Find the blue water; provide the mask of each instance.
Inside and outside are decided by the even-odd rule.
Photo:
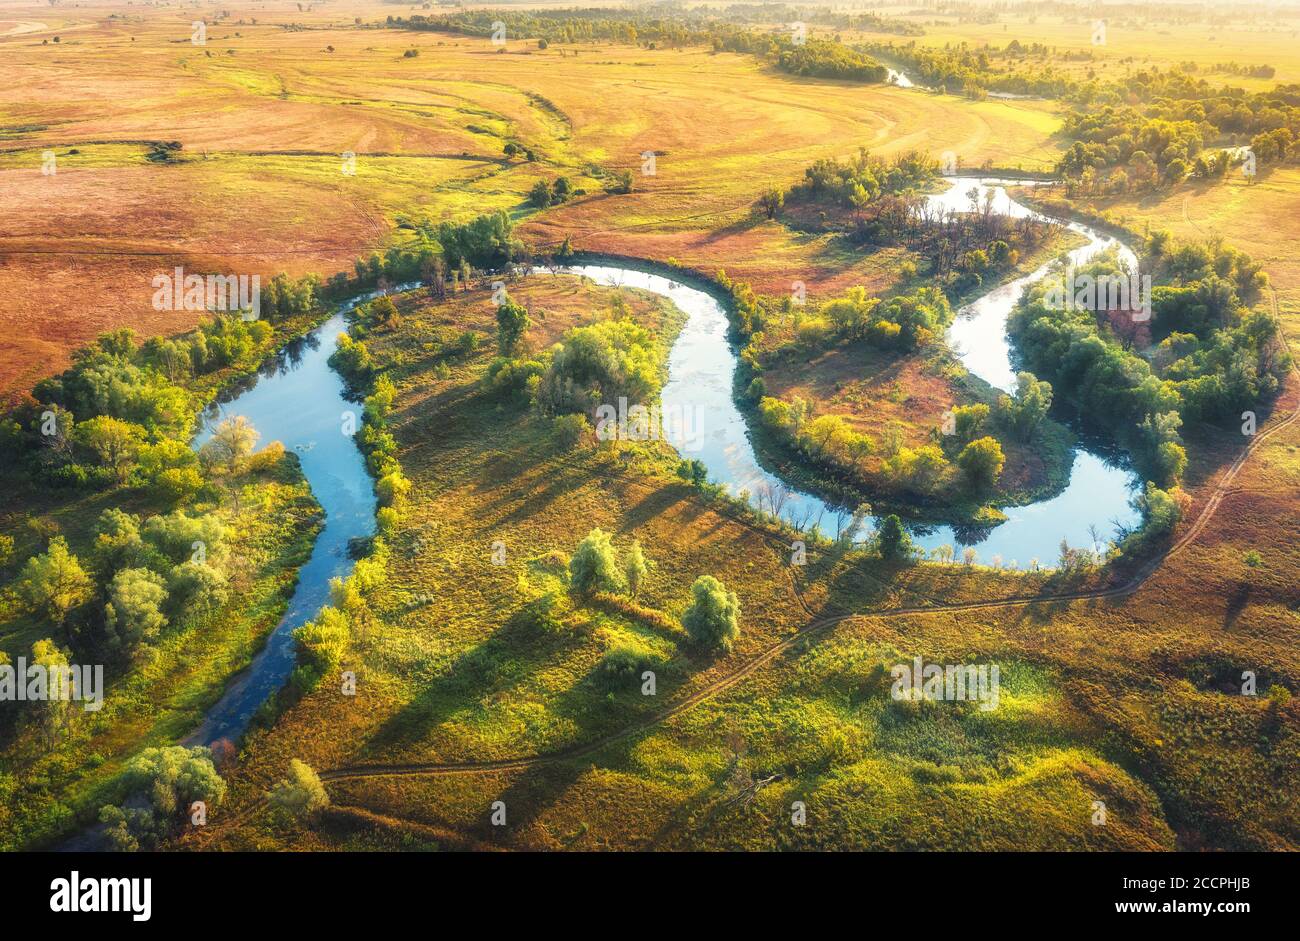
[[[710,294],[662,275],[608,265],[579,265],[564,270],[592,278],[596,283],[641,288],[667,297],[689,316],[669,356],[668,380],[661,393],[663,410],[693,414],[702,433],[700,448],[681,452],[706,464],[710,479],[759,508],[798,525],[819,522],[824,535],[836,536],[838,520],[846,526],[849,512],[814,495],[790,487],[759,464],[745,420],[733,400],[732,387],[737,358],[727,338],[729,320],[721,304]],[[1074,450],[1069,483],[1059,495],[1030,505],[1004,508],[1007,520],[993,527],[910,526],[915,542],[923,548],[975,546],[979,561],[988,564],[999,556],[1003,565],[1027,566],[1035,559],[1050,567],[1057,559],[1062,538],[1075,547],[1093,548],[1094,529],[1102,546],[1124,526],[1136,525],[1139,516],[1129,503],[1139,481],[1131,470],[1081,446]],[[1048,265],[1030,275],[995,289],[959,310],[948,338],[957,356],[970,371],[995,387],[1009,391],[1014,380],[1005,320],[1026,285],[1048,274]],[[932,199],[956,209],[966,209],[970,188],[993,193],[997,211],[1038,215],[1009,199],[1000,181],[961,180]],[[1116,243],[1086,227],[1069,222],[1068,227],[1089,241],[1069,254],[1076,264]],[[1118,245],[1122,257],[1132,261],[1132,253]]]
[[[324,525],[300,574],[284,616],[250,666],[238,675],[185,744],[208,744],[223,738],[238,740],[260,705],[281,687],[295,666],[293,630],[312,619],[329,600],[329,579],[348,576],[354,566],[347,549],[351,540],[373,535],[376,504],[372,480],[353,438],[344,433],[345,414],[351,415],[357,429],[360,422],[361,405],[346,400],[344,382],[327,362],[336,345],[336,336],[346,328],[345,311],[375,295],[366,293],[340,308],[339,312],[301,340],[293,342],[248,385],[232,397],[209,408],[193,444],[196,450],[211,437],[213,427],[226,418],[242,414],[260,433],[259,446],[277,440],[297,455],[306,478],[325,515]]]

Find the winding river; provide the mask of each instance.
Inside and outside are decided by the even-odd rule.
[[[262,443],[278,440],[298,456],[304,475],[326,516],[307,563],[303,565],[285,614],[251,664],[237,676],[185,744],[208,744],[223,738],[238,740],[259,707],[282,686],[295,666],[296,651],[291,632],[313,617],[329,599],[329,579],[349,575],[353,565],[348,549],[351,540],[373,535],[376,500],[365,462],[352,437],[344,433],[345,413],[353,415],[359,424],[360,406],[346,399],[343,379],[327,364],[338,334],[345,329],[347,312],[378,295],[374,291],[349,300],[330,318],[301,339],[292,342],[251,379],[208,408],[193,444],[196,449],[209,439],[216,424],[233,414],[246,416],[260,434]],[[399,285],[401,291],[417,285]]]
[[[242,735],[259,706],[285,683],[294,666],[293,630],[312,617],[328,599],[330,578],[350,573],[349,542],[373,534],[375,499],[363,459],[352,439],[343,433],[343,415],[359,408],[345,398],[343,381],[326,363],[349,310],[374,297],[373,293],[355,297],[304,339],[293,343],[249,383],[209,409],[194,446],[201,446],[218,420],[236,414],[247,416],[265,441],[278,440],[299,455],[304,473],[325,514],[325,523],[297,583],[285,615],[251,665],[237,677],[186,743],[202,744]],[[728,317],[722,305],[713,295],[665,275],[630,267],[596,264],[559,269],[605,284],[640,288],[670,298],[688,317],[669,355],[668,380],[661,393],[664,410],[693,415],[700,431],[698,448],[686,454],[704,462],[711,480],[769,510],[775,495],[783,518],[800,522],[818,521],[833,535],[836,517],[845,513],[814,495],[790,488],[761,465],[751,443],[747,425],[732,396],[737,356],[728,339]],[[1034,558],[1051,565],[1063,537],[1075,546],[1091,545],[1090,526],[1107,539],[1119,526],[1137,522],[1129,501],[1138,481],[1133,473],[1082,446],[1075,450],[1069,483],[1061,494],[1027,506],[1006,508],[1007,520],[994,528],[958,531],[949,526],[914,526],[913,537],[924,549],[977,542],[979,557],[986,562],[996,557],[1025,566]],[[1047,266],[999,287],[960,309],[947,337],[961,361],[973,373],[999,389],[1009,389],[1015,377],[1004,322],[1024,287],[1048,273]],[[1007,197],[1005,186],[1017,181],[956,179],[946,191],[930,198],[936,203],[963,209],[970,206],[969,190],[993,194],[996,209],[1016,215],[1038,215]],[[1116,243],[1086,226],[1064,222],[1087,242],[1071,253],[1076,263]],[[1120,245],[1122,256],[1133,263],[1132,253]]]

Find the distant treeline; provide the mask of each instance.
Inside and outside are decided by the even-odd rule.
[[[1091,60],[1093,52],[1064,51],[1038,43],[1023,44],[1012,39],[1006,46],[971,46],[965,43],[935,47],[920,46],[914,42],[903,44],[875,42],[858,46],[862,51],[897,63],[913,82],[920,85],[980,99],[990,93],[1047,97],[1063,97],[1077,82],[1067,74],[1051,65],[1050,61]]]
[[[1090,176],[1095,190],[1117,191],[1179,181],[1190,175],[1205,177],[1222,176],[1228,165],[1221,156],[1201,152],[1211,146],[1249,145],[1255,165],[1252,170],[1295,159],[1300,153],[1300,85],[1281,85],[1260,93],[1216,86],[1178,70],[1160,71],[1153,68],[1115,82],[1090,82],[1073,89],[1068,98],[1072,107],[1062,130],[1077,142],[1065,156],[1058,169],[1064,175],[1079,179]],[[1229,162],[1241,162],[1242,154]]]
[[[1216,179],[1246,159],[1246,154],[1222,154],[1212,148],[1250,146],[1253,170],[1300,157],[1300,85],[1280,85],[1268,91],[1251,92],[1237,87],[1221,87],[1193,74],[1196,68],[1146,69],[1118,79],[1076,77],[1051,64],[1055,61],[1092,58],[1091,51],[1064,53],[1038,43],[1026,45],[1014,40],[1003,47],[958,45],[939,48],[920,47],[916,44],[871,43],[857,48],[895,63],[917,84],[979,99],[993,93],[1061,98],[1070,106],[1062,132],[1075,142],[1058,164],[1057,173],[1074,181],[1076,192],[1113,193],[1179,183],[1189,176]],[[1266,78],[1274,73],[1270,66],[1216,65],[1212,70]]]
[[[1097,4],[1068,0],[1039,0],[1015,5],[1015,14],[1018,18],[1057,17],[1069,22],[1088,23],[1095,17],[1103,16],[1113,23],[1131,21],[1144,24],[1149,28],[1154,24],[1183,25],[1239,26],[1249,23],[1264,27],[1291,27],[1280,19],[1292,12],[1265,1],[1225,5],[1181,4],[1163,1]],[[917,9],[955,17],[961,22],[998,22],[1002,13],[1009,12],[974,0],[919,0],[914,5]]]
[[[588,9],[550,12],[464,11],[438,16],[387,17],[387,25],[392,28],[449,32],[491,38],[497,23],[503,23],[507,39],[535,39],[541,42],[579,43],[601,41],[624,42],[649,48],[706,45],[716,50],[754,55],[791,74],[865,82],[884,82],[889,71],[866,53],[835,40],[809,37],[796,43],[794,30],[751,31],[723,21],[707,19],[680,11],[667,17],[649,17],[644,10]]]

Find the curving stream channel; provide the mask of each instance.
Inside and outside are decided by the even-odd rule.
[[[350,573],[349,541],[373,534],[375,501],[364,461],[353,440],[342,433],[342,415],[359,409],[345,398],[343,381],[326,363],[348,311],[376,295],[364,294],[344,304],[332,318],[289,347],[251,382],[208,410],[196,447],[209,438],[215,422],[230,415],[245,415],[261,433],[262,441],[278,440],[298,454],[307,480],[325,512],[325,525],[300,576],[285,615],[251,665],[236,678],[186,744],[206,744],[222,738],[238,739],[261,704],[284,684],[294,665],[293,630],[312,617],[328,599],[330,578]],[[814,495],[790,488],[761,465],[752,446],[746,422],[732,398],[737,356],[728,340],[728,318],[722,304],[709,293],[665,276],[629,267],[592,264],[560,269],[605,284],[641,288],[669,298],[689,316],[670,353],[667,382],[661,394],[664,411],[695,416],[700,446],[686,455],[704,461],[711,479],[737,494],[745,491],[757,507],[782,494],[781,515],[789,520],[820,521],[833,532],[836,516],[845,513]],[[1138,483],[1135,474],[1081,446],[1075,450],[1069,483],[1059,495],[1030,505],[1003,509],[1009,519],[992,529],[955,531],[951,526],[914,527],[914,540],[925,549],[978,541],[979,556],[986,561],[997,555],[1025,566],[1034,557],[1050,565],[1063,538],[1076,546],[1091,545],[1090,525],[1108,539],[1118,524],[1135,524],[1137,515],[1128,503]],[[999,389],[1009,389],[1015,377],[1004,322],[1024,287],[1047,274],[1048,266],[999,287],[960,309],[948,336],[956,354],[970,371]],[[1021,181],[959,179],[932,201],[960,209],[969,208],[971,188],[993,193],[997,211],[1043,217],[1008,198],[1004,186]],[[1084,237],[1088,243],[1070,253],[1077,263],[1115,244],[1114,240],[1079,224],[1052,219]],[[1131,251],[1120,245],[1122,257],[1135,264]]]

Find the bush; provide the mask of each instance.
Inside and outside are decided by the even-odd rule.
[[[292,633],[297,645],[300,665],[293,673],[293,682],[303,693],[315,688],[323,677],[337,669],[346,650],[350,632],[347,617],[335,608],[327,606],[322,608],[315,620],[305,623]]]
[[[986,436],[975,440],[966,445],[958,455],[957,462],[973,486],[979,488],[992,486],[1002,471],[1005,459],[1000,443],[994,438]]]
[[[248,463],[249,472],[262,473],[275,469],[284,458],[286,451],[284,445],[279,441],[272,441],[262,449],[251,456]]]
[[[391,535],[399,529],[401,521],[401,515],[398,510],[393,507],[381,507],[376,512],[376,525],[379,532],[386,535]]]
[[[590,436],[592,429],[590,424],[586,417],[578,412],[559,416],[554,419],[553,426],[560,449],[564,451],[570,451],[577,447],[582,441]]]
[[[283,817],[296,821],[307,819],[327,807],[330,803],[328,795],[318,775],[310,766],[295,757],[290,762],[288,777],[280,781],[267,795],[272,808]]]
[[[682,624],[692,641],[706,650],[730,652],[739,631],[740,608],[736,594],[726,590],[722,583],[711,575],[699,576],[692,587],[693,600],[682,617]]]
[[[640,681],[642,672],[655,666],[656,658],[649,652],[635,645],[624,642],[613,647],[604,654],[596,669],[596,673],[601,685],[610,692],[626,691],[635,689]]]
[[[122,808],[110,805],[101,808],[100,819],[105,824],[107,841],[119,850],[153,849],[161,842],[175,834],[184,823],[194,803],[201,800],[210,812],[222,802],[227,786],[214,767],[211,750],[204,747],[167,746],[159,748],[147,748],[129,762],[121,780],[130,795],[147,800],[148,806]]]
[[[582,595],[588,595],[596,591],[621,591],[623,587],[623,578],[608,534],[597,528],[591,531],[579,545],[569,563],[570,581],[572,589]]]
[[[381,506],[388,507],[398,506],[404,501],[412,486],[410,480],[403,475],[400,470],[394,470],[380,478],[375,485],[376,493]]]

